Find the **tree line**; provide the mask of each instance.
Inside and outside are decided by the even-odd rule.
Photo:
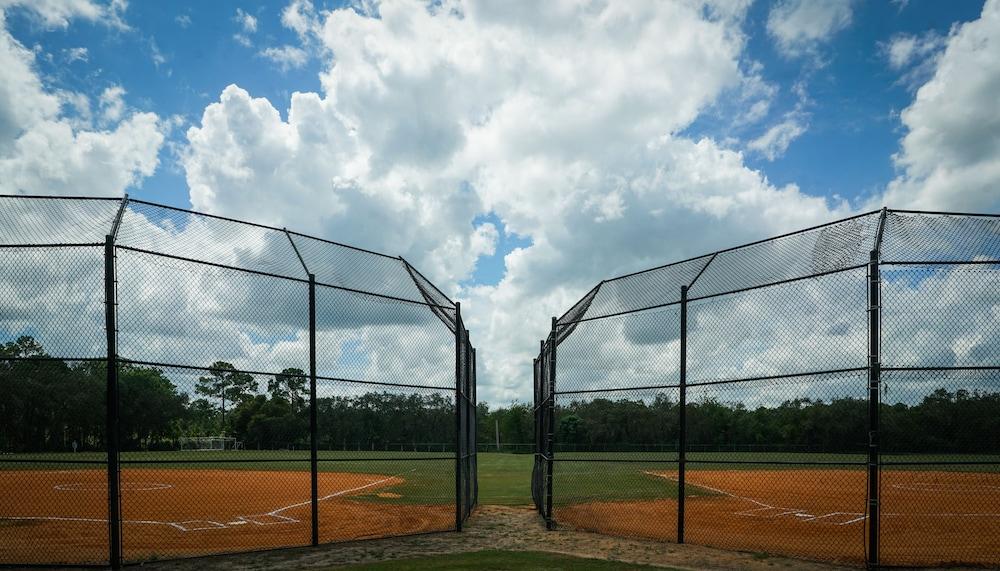
[[[303,449],[309,447],[308,379],[302,370],[291,368],[266,378],[239,371],[231,364],[217,360],[183,392],[162,368],[123,362],[119,369],[119,436],[123,450],[175,450],[183,437],[225,435],[239,440],[246,449]],[[75,441],[81,451],[105,449],[106,365],[103,361],[68,362],[49,358],[38,341],[28,336],[0,345],[0,452],[67,451]],[[790,399],[773,406],[748,407],[745,403],[705,399],[687,404],[687,439],[690,450],[802,451],[836,453],[863,453],[868,439],[868,402],[863,399],[845,397],[827,400],[806,398]],[[454,396],[447,393],[416,394],[375,391],[330,396],[321,389],[317,404],[320,449],[345,449],[454,451]],[[886,452],[1000,454],[1000,392],[937,389],[914,402],[881,405],[881,444]],[[675,450],[679,435],[679,403],[663,395],[651,400],[620,398],[559,402],[556,411],[556,450],[631,451]],[[499,429],[501,450],[530,452],[534,436],[534,411],[530,405],[516,402],[500,408],[478,403],[476,428],[481,449],[493,449]]]
[[[309,449],[308,378],[302,370],[290,368],[265,379],[238,370],[230,363],[216,361],[183,392],[162,368],[123,362],[119,363],[119,439],[122,450],[176,450],[184,437],[227,436],[240,441],[246,449]],[[72,451],[74,441],[80,451],[106,449],[106,362],[100,360],[69,362],[51,358],[34,338],[26,336],[0,345],[0,453]],[[386,391],[371,391],[355,394],[317,397],[318,442],[321,449],[385,449],[430,450],[454,446],[454,398],[440,394],[398,394]]]
[[[826,400],[806,398],[789,399],[776,405],[755,407],[710,398],[687,403],[687,441],[689,451],[708,451],[864,453],[868,442],[868,403],[866,399],[845,397]],[[1000,392],[938,389],[911,404],[900,402],[880,405],[881,449],[887,453],[1000,454]],[[663,394],[652,400],[622,398],[579,400],[556,404],[556,451],[676,451],[679,440],[679,403]],[[494,449],[498,427],[501,451],[530,452],[534,436],[534,414],[531,406],[520,403],[492,409],[484,403],[479,403],[478,438],[482,449]]]
[[[869,405],[866,399],[843,397],[830,399],[795,398],[770,406],[749,407],[741,402],[732,403],[709,398],[687,403],[687,444],[691,451],[782,451],[828,453],[864,453],[868,443]],[[974,390],[937,388],[913,404],[899,402],[880,405],[880,440],[884,453],[980,454],[1000,454],[1000,393]],[[679,439],[679,402],[660,396],[651,401],[623,399],[596,399],[557,406],[556,449],[628,451],[639,450],[675,450]]]

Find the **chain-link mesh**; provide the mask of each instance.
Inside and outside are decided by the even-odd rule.
[[[59,244],[85,244],[98,245],[103,243],[119,211],[121,203],[120,199],[96,198],[39,198],[28,200],[22,197],[0,196],[0,228],[2,232],[4,247],[32,245],[49,246]]]
[[[0,564],[117,564],[455,529],[471,514],[476,498],[474,352],[456,305],[406,261],[283,230],[138,201],[0,197],[0,510]]]
[[[1000,565],[1000,424],[1000,217],[883,211],[601,282],[557,321],[535,364],[536,460],[531,490],[537,507],[548,522],[597,532],[693,543],[856,565]]]
[[[103,242],[119,209],[119,200],[27,200],[0,196],[0,546],[0,563],[107,564],[109,545],[107,486],[106,341],[104,306],[104,249],[95,245]]]

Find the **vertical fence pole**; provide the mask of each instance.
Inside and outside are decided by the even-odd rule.
[[[463,373],[461,364],[463,347],[463,332],[464,326],[462,322],[460,302],[455,302],[456,317],[455,322],[456,326],[455,337],[455,371],[456,375],[455,396],[455,428],[456,432],[455,471],[455,525],[456,531],[462,532],[462,485],[461,462],[462,425],[461,418],[461,399],[462,377]]]
[[[879,489],[880,467],[879,434],[880,420],[879,416],[880,402],[879,388],[880,384],[880,282],[879,253],[877,249],[871,252],[868,268],[868,314],[869,342],[868,385],[869,416],[868,455],[868,534],[867,541],[868,545],[867,562],[868,567],[874,569],[879,567],[879,539],[880,505]]]
[[[554,457],[555,409],[555,396],[557,331],[557,317],[552,317],[551,333],[549,339],[549,374],[547,378],[549,385],[549,401],[548,406],[549,410],[547,432],[547,462],[546,485],[546,521],[547,529],[554,529],[553,510],[553,479]]]
[[[471,472],[471,476],[473,480],[473,494],[472,507],[478,506],[478,413],[477,386],[476,349],[472,348],[472,355],[471,376],[470,383],[472,397],[471,395],[470,407],[472,411],[472,431],[471,440],[473,444],[472,456],[473,468]]]
[[[107,234],[105,244],[105,289],[107,353],[106,425],[109,540],[109,563],[113,569],[120,569],[122,562],[120,495],[119,412],[119,391],[117,366],[115,260],[114,237]]]
[[[472,350],[468,334],[465,334],[465,354],[466,358],[465,365],[465,375],[463,381],[463,390],[464,396],[462,404],[465,411],[464,418],[464,428],[463,441],[465,445],[465,450],[463,455],[464,501],[463,520],[471,514],[472,504],[472,456],[474,443],[471,438],[472,432],[471,428],[472,410],[470,403],[472,368]]]
[[[310,400],[310,440],[311,450],[310,454],[311,488],[311,541],[313,546],[317,546],[319,542],[318,489],[318,429],[317,406],[317,378],[316,355],[316,314],[315,291],[315,274],[309,273],[309,348],[310,386],[309,390]]]
[[[687,365],[687,302],[688,286],[681,286],[680,320],[680,352],[679,375],[679,422],[678,445],[678,485],[677,542],[683,545],[685,528],[685,504],[686,490],[685,486],[686,466],[686,435],[687,423],[686,419],[687,385],[686,371]]]

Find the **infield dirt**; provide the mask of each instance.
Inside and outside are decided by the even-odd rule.
[[[264,549],[310,544],[311,529],[309,472],[144,469],[122,470],[123,556],[128,561]],[[28,563],[106,561],[108,539],[106,473],[99,470],[73,470],[69,471],[7,471],[0,473],[0,525],[4,525],[4,559]],[[445,530],[454,527],[455,506],[446,504],[393,503],[360,498],[403,483],[403,478],[389,475],[321,472],[318,477],[320,542],[328,542]]]
[[[745,470],[721,471],[688,470],[686,482],[711,493],[686,497],[685,540],[690,543],[856,565],[864,563],[866,524],[865,506],[866,474],[860,470]],[[990,564],[1000,550],[1000,506],[989,505],[977,491],[1000,489],[1000,474],[992,473],[883,470],[882,475],[881,561],[886,564],[910,566],[945,565],[959,560],[966,564]],[[556,506],[555,519],[561,525],[608,534],[677,541],[677,501],[672,498],[652,501],[602,502]],[[648,472],[649,477],[678,478],[675,472]]]

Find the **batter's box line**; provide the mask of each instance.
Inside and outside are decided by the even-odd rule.
[[[741,496],[718,488],[692,482],[691,485],[727,496],[736,499],[749,502],[760,507],[737,512],[733,515],[748,517],[756,517],[770,519],[791,515],[797,516],[802,521],[813,521],[834,515],[814,516],[805,510],[790,508],[785,508],[771,505],[753,498]],[[648,471],[644,471],[645,474],[674,481],[678,481],[677,477]],[[863,517],[855,518],[843,523],[837,523],[834,525],[846,525],[864,519],[864,514],[855,514]],[[759,514],[769,511],[780,512],[767,517]]]
[[[260,526],[277,525],[287,523],[302,523],[298,519],[271,513],[265,514],[247,515],[237,516],[236,520],[228,525],[240,525],[243,523],[249,523]]]
[[[835,525],[845,525],[866,519],[866,514],[859,512],[831,512],[822,515],[818,515],[803,521],[817,521],[822,519],[835,518],[849,518],[845,521],[839,522],[831,522]]]
[[[185,532],[192,531],[201,531],[227,528],[226,524],[208,520],[186,520],[188,521],[174,522],[142,521],[132,521],[128,523],[166,524]]]
[[[272,525],[290,523],[301,523],[301,520],[280,515],[280,512],[311,504],[312,499],[279,508],[263,514],[243,516],[237,516],[235,520],[225,523],[208,520],[190,520],[177,522],[150,520],[122,520],[122,524],[160,525],[172,527],[183,532],[206,531],[224,529],[249,523],[257,525]],[[33,520],[38,521],[57,521],[91,523],[108,523],[108,519],[102,518],[68,517],[52,516],[0,516],[0,520],[17,521]],[[407,473],[416,472],[415,468],[379,480],[373,481],[363,485],[329,494],[317,499],[321,501],[377,486]],[[257,518],[273,518],[279,520],[267,523],[256,521]]]
[[[775,507],[761,507],[734,513],[736,515],[750,517],[756,517],[764,519],[771,519],[791,515],[803,519],[804,522],[817,517],[804,510]]]
[[[288,510],[311,505],[312,499],[279,508],[266,513],[243,516],[238,516],[237,520],[243,520],[256,525],[274,525],[288,523],[301,523],[301,520],[285,516],[280,515],[280,513]],[[415,472],[417,469],[411,469],[382,479],[373,481],[363,485],[339,491],[317,498],[318,502],[327,500],[354,492],[378,486],[384,483],[395,479],[404,474]],[[274,518],[280,521],[257,521],[261,518]]]

